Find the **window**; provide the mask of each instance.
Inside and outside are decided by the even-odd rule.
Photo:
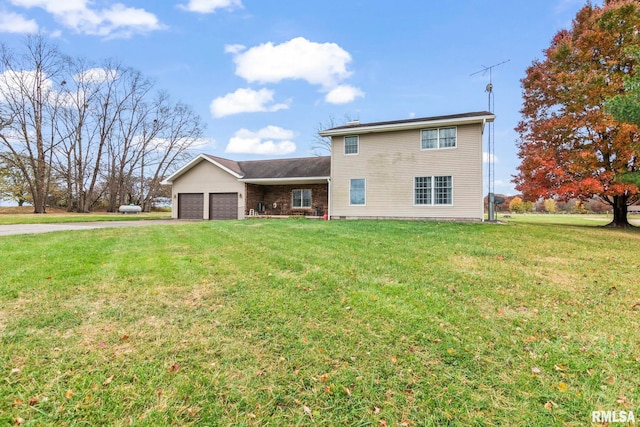
[[[358,136],[348,136],[344,138],[344,153],[347,154],[358,154]]]
[[[450,128],[428,129],[422,130],[421,137],[421,149],[425,150],[427,149],[450,148],[456,148],[457,132],[457,128],[452,127]]]
[[[366,187],[366,183],[365,179],[350,179],[350,205],[365,205],[366,198],[365,195]]]
[[[292,193],[292,208],[311,208],[312,203],[311,198],[312,193],[310,189],[295,189]]]
[[[415,204],[431,204],[432,196],[432,181],[431,177],[415,177]]]
[[[415,177],[414,185],[415,205],[452,205],[453,201],[452,192],[453,194],[452,181],[452,176],[429,176],[425,177]]]

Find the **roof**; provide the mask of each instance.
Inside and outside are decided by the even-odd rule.
[[[457,125],[478,123],[491,122],[495,121],[495,115],[488,111],[481,111],[458,114],[427,117],[400,120],[366,123],[361,123],[357,121],[350,122],[347,124],[318,132],[322,136],[329,136],[346,135],[360,133],[385,132],[392,131],[412,129],[441,125]]]
[[[326,156],[246,161],[238,161],[205,154],[201,154],[163,181],[164,184],[171,184],[180,176],[202,161],[207,161],[219,167],[243,182],[267,184],[303,183],[326,182],[330,175],[331,156]]]

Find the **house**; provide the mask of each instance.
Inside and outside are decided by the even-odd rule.
[[[328,208],[328,184],[330,177],[330,156],[289,159],[284,159],[253,161],[235,161],[202,153],[166,179],[163,183],[172,185],[172,217],[180,219],[241,219],[251,215],[306,215],[323,216]]]
[[[321,136],[332,138],[332,156],[255,161],[237,161],[201,154],[164,181],[172,186],[173,217],[183,219],[239,219],[254,215],[327,215],[332,219],[425,219],[482,221],[484,217],[483,194],[483,136],[486,123],[494,122],[495,116],[488,111],[372,123],[353,122],[320,132]]]

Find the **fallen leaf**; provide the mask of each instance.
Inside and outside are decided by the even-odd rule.
[[[326,373],[324,374],[323,374],[317,379],[321,382],[326,382],[328,378],[328,374]]]
[[[112,381],[114,377],[114,375],[112,375],[106,379],[102,384],[104,386],[108,386]]]
[[[381,408],[376,406],[374,408],[374,414],[379,414],[381,412]]]
[[[13,374],[17,374],[21,372],[22,371],[18,368],[13,368],[10,373],[13,375]]]
[[[532,373],[536,374],[540,374],[542,372],[540,368],[536,367],[532,367],[531,370]]]
[[[348,388],[343,386],[343,389],[345,393],[349,396],[351,396],[351,390]]]
[[[36,396],[32,397],[31,397],[28,402],[29,406],[34,406],[39,403],[39,398]]]
[[[65,393],[65,397],[68,399],[72,398],[74,396],[75,392],[76,391],[71,390],[67,390]]]
[[[397,361],[397,357],[393,356],[391,356],[391,359],[390,359],[392,363],[396,363]]]
[[[612,376],[608,376],[604,381],[609,384],[611,385],[615,383],[615,378]]]
[[[544,404],[544,408],[550,411],[552,410],[554,406],[556,406],[553,401],[548,401]]]
[[[24,403],[23,399],[19,398],[16,398],[13,403],[13,407],[16,407],[22,405]]]
[[[333,393],[330,387],[329,386],[325,386],[324,389],[325,392],[329,394],[333,394]]]
[[[17,417],[15,418],[14,419],[16,425],[21,425],[25,423],[25,420],[23,418]]]
[[[386,421],[384,420],[380,420],[379,423],[379,427],[387,427],[388,425]]]
[[[177,362],[168,367],[168,371],[171,372],[176,372],[180,370],[180,366]]]
[[[569,388],[564,382],[560,382],[558,385],[558,389],[560,392],[564,392],[568,391],[568,387]]]
[[[313,419],[313,415],[311,409],[309,407],[305,406],[303,406],[303,410],[305,414],[306,414],[312,419]]]
[[[568,367],[567,367],[563,365],[554,365],[554,369],[558,371],[564,371],[568,370]]]
[[[123,340],[127,340],[131,337],[127,334],[123,334],[125,335],[122,335],[120,339]]]

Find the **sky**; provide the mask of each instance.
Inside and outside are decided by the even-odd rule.
[[[511,181],[518,165],[516,127],[522,102],[520,81],[534,60],[541,59],[555,32],[568,27],[586,0],[392,0],[118,0],[0,0],[0,42],[19,50],[27,34],[42,33],[64,53],[98,62],[112,58],[154,80],[156,88],[191,106],[206,124],[203,140],[195,151],[238,160],[312,156],[317,132],[332,122],[337,126],[356,119],[366,123],[488,110],[487,83],[493,82],[493,97],[495,155],[494,159],[495,193],[512,195],[517,193]]]

